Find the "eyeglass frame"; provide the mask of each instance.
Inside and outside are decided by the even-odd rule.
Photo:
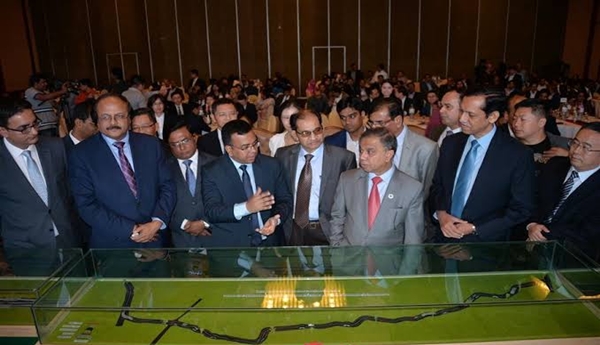
[[[568,141],[568,145],[570,149],[576,150],[577,148],[581,148],[582,152],[585,154],[587,154],[593,152],[600,152],[600,148],[595,150],[587,147],[582,144],[581,143],[578,139],[571,139]]]
[[[384,122],[385,121],[375,121],[369,120],[368,119],[367,124],[371,129],[373,125],[376,125],[382,127],[388,126],[387,125],[391,122],[395,120],[393,119],[390,118],[390,119]]]
[[[127,120],[129,117],[129,115],[125,114],[117,114],[113,116],[107,114],[103,114],[103,115],[98,116],[98,121],[106,122],[113,121],[113,120],[120,121]]]
[[[299,137],[308,138],[314,135],[316,136],[321,135],[324,133],[324,129],[322,126],[318,126],[320,127],[317,127],[311,131],[299,131],[296,129],[295,131]]]
[[[149,128],[156,125],[156,123],[152,123],[152,124],[136,126],[133,126],[132,124],[131,129],[135,131],[135,130],[146,129],[144,128]]]
[[[193,138],[185,138],[177,142],[169,142],[169,146],[172,148],[179,148],[188,144],[193,141]]]
[[[30,131],[35,128],[38,129],[42,122],[42,120],[36,117],[36,120],[32,123],[28,125],[25,125],[25,127],[21,129],[16,129],[8,127],[9,126],[3,127],[6,128],[8,130],[16,132],[20,132],[22,134],[26,135],[32,132]]]
[[[250,144],[246,144],[241,146],[242,147],[238,147],[232,144],[228,144],[227,146],[229,146],[233,148],[235,148],[243,152],[247,152],[250,148],[258,149],[260,146],[260,141],[257,139],[256,141]]]

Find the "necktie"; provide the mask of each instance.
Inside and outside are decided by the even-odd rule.
[[[448,130],[447,129],[446,134],[447,137],[453,135],[454,134],[452,130]]]
[[[34,160],[29,150],[23,150],[22,155],[26,160],[26,164],[28,173],[32,186],[37,193],[45,204],[48,205],[48,196],[47,187],[45,183],[40,170],[38,166]]]
[[[179,116],[183,115],[182,105],[181,107],[181,105],[177,105],[177,111]]]
[[[192,164],[192,160],[186,160],[182,163],[185,165],[186,169],[186,179],[190,193],[193,197],[195,195],[196,185],[196,178],[193,171],[190,166]]]
[[[577,171],[573,170],[571,174],[568,179],[564,182],[561,194],[561,198],[550,214],[549,214],[544,221],[545,224],[549,224],[552,223],[554,217],[560,208],[564,203],[568,197],[574,184],[575,180],[579,178]]]
[[[262,241],[261,235],[253,230],[261,228],[260,227],[258,220],[259,213],[255,214],[248,215],[251,218],[252,226],[251,245],[258,246]],[[242,171],[242,180],[245,193],[247,198],[250,199],[254,194],[254,193],[248,172],[247,171],[247,165],[241,165],[240,168]]]
[[[126,156],[124,151],[124,147],[125,143],[123,142],[116,142],[112,144],[118,148],[118,152],[120,165],[121,170],[130,189],[136,199],[137,197],[137,184],[134,172],[131,165]]]
[[[301,228],[305,228],[309,222],[309,207],[311,187],[312,177],[312,170],[310,162],[313,157],[311,154],[305,154],[305,164],[299,177],[296,194],[295,218],[294,219],[297,225]]]
[[[374,224],[377,215],[380,208],[380,202],[381,204],[380,196],[378,188],[378,184],[383,181],[381,177],[376,176],[372,178],[372,182],[373,182],[371,191],[368,200],[368,229],[371,230]]]
[[[474,138],[471,143],[471,147],[466,156],[458,176],[452,199],[451,214],[456,217],[461,218],[468,196],[468,189],[469,181],[475,168],[475,164],[478,150],[480,145]]]

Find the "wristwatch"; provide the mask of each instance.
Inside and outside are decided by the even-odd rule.
[[[476,231],[476,226],[474,225],[472,225],[472,230],[471,235],[473,235],[477,236],[478,234],[477,229]]]

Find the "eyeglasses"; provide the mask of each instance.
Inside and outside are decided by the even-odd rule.
[[[238,149],[242,151],[247,151],[251,148],[256,149],[260,146],[260,143],[257,139],[254,143],[250,144],[246,144],[239,147],[229,144],[228,146]]]
[[[575,150],[580,147],[581,147],[583,153],[586,154],[590,153],[591,152],[600,152],[600,150],[596,150],[592,149],[590,145],[583,144],[582,145],[580,141],[576,139],[573,139],[569,141],[569,147],[574,150]]]
[[[32,124],[23,126],[20,127],[15,129],[7,127],[4,127],[8,130],[16,132],[20,132],[22,134],[27,134],[31,133],[32,129],[38,129],[42,121],[40,119],[36,119]]]
[[[136,126],[132,126],[132,130],[136,131],[141,130],[152,127],[153,126],[155,126],[155,123],[153,123],[151,124],[142,125]]]
[[[176,142],[169,142],[170,147],[175,148],[179,148],[184,146],[191,142],[193,140],[190,138],[186,138]]]
[[[357,118],[359,114],[358,112],[355,112],[345,116],[340,114],[339,116],[342,122],[343,121],[352,120]]]
[[[370,120],[366,123],[370,126],[369,127],[377,126],[375,127],[384,127],[390,122],[394,120],[390,119],[389,120],[383,121],[374,121]]]
[[[300,137],[307,138],[314,134],[316,136],[321,135],[323,132],[323,127],[318,127],[311,131],[300,131],[296,130],[297,133]]]
[[[98,117],[100,121],[105,122],[109,122],[113,120],[120,121],[126,120],[128,117],[128,115],[126,114],[118,114],[113,116],[106,114],[104,114]]]

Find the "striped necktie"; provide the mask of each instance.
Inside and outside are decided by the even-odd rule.
[[[579,178],[577,171],[573,170],[571,174],[568,179],[564,182],[561,194],[561,198],[552,211],[545,219],[543,223],[548,224],[552,223],[553,219],[560,208],[564,203],[570,194],[571,190],[573,187],[575,180]]]

